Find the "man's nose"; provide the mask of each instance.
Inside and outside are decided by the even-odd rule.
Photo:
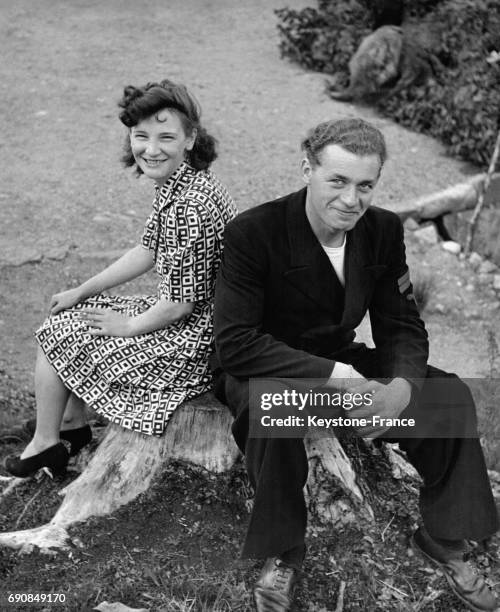
[[[347,185],[343,191],[341,200],[344,205],[350,207],[354,207],[357,203],[357,191],[355,185]]]

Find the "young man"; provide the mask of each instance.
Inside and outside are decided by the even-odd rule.
[[[451,426],[439,437],[418,436],[396,439],[424,480],[420,500],[423,525],[414,536],[415,546],[443,569],[454,592],[473,610],[495,610],[495,599],[482,578],[475,575],[463,560],[464,539],[483,540],[497,531],[497,515],[480,446],[475,429],[475,409],[469,390],[457,377],[427,365],[428,351],[427,335],[415,303],[405,257],[402,226],[397,215],[370,205],[386,156],[385,138],[375,127],[359,119],[324,122],[313,129],[302,144],[304,155],[301,166],[305,189],[244,212],[226,227],[224,259],[219,275],[215,308],[216,347],[221,369],[217,382],[217,394],[227,402],[234,416],[233,435],[245,456],[248,473],[255,491],[255,500],[242,555],[267,559],[254,591],[258,611],[285,611],[290,608],[293,583],[305,553],[306,510],[303,491],[307,476],[307,461],[302,437],[249,437],[249,378],[320,379],[333,389],[347,386],[372,396],[372,402],[349,411],[349,417],[365,417],[368,425],[357,427],[358,435],[376,437],[388,428],[372,417],[397,418],[403,411],[426,425],[437,412]],[[353,343],[354,330],[368,309],[376,349]]]

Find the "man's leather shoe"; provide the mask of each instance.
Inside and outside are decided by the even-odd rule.
[[[440,568],[454,593],[469,609],[475,612],[489,612],[497,610],[496,598],[486,583],[482,575],[478,574],[476,569],[464,560],[464,552],[452,551],[434,541],[422,526],[415,533],[412,539],[413,546],[427,559]]]
[[[267,559],[262,570],[254,589],[254,595],[257,612],[286,612],[290,610],[292,599],[292,593],[297,574],[297,570],[276,557],[272,557]]]

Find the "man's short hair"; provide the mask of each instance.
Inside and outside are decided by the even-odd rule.
[[[378,156],[382,167],[387,158],[387,150],[384,136],[375,126],[361,119],[353,118],[352,119],[330,120],[319,124],[310,130],[308,134],[301,144],[301,148],[306,154],[310,164],[314,167],[320,164],[320,154],[325,147],[332,144],[337,145],[354,154],[361,156],[374,154]]]

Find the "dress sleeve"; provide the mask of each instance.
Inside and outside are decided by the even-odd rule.
[[[208,213],[202,213],[197,209],[196,202],[186,202],[176,207],[175,222],[175,246],[167,247],[166,260],[166,270],[158,288],[160,296],[172,302],[194,302],[213,298],[215,282],[216,259],[219,255],[219,239],[211,217]]]

